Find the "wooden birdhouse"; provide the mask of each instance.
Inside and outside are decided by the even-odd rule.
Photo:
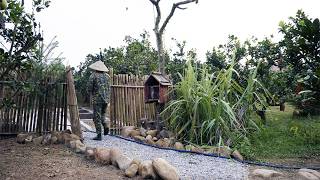
[[[172,86],[172,85],[169,79],[167,78],[159,72],[152,72],[145,82],[144,87],[145,99],[145,103],[150,103],[154,102],[161,103],[166,103],[168,100],[168,91],[170,86]]]

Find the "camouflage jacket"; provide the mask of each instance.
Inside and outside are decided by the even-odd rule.
[[[108,74],[107,73],[93,72],[90,77],[88,82],[87,89],[88,93],[92,95],[92,103],[94,104],[105,103],[109,103],[110,95],[110,78]]]

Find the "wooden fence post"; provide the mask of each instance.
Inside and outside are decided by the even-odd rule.
[[[67,80],[68,98],[67,98],[70,116],[71,128],[72,132],[82,138],[82,133],[80,125],[79,110],[78,112],[77,99],[75,89],[73,76],[72,74],[72,70],[69,65],[67,68]]]

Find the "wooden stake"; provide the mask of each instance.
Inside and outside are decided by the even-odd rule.
[[[74,81],[71,68],[68,65],[67,70],[67,82],[68,98],[67,98],[70,116],[71,128],[72,132],[82,138],[82,133],[80,125],[79,110],[78,112],[77,100],[74,83]]]

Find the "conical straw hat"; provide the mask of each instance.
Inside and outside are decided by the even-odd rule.
[[[99,71],[108,72],[109,70],[108,69],[102,61],[98,61],[94,63],[89,66],[89,68],[94,70]]]

